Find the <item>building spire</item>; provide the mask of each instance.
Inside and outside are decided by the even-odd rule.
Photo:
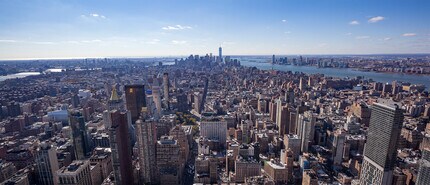
[[[116,89],[115,86],[114,86],[111,93],[110,100],[111,101],[115,101],[119,100],[118,94]]]

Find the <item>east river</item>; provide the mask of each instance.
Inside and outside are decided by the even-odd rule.
[[[253,58],[237,57],[240,61],[242,66],[256,67],[260,69],[269,70],[273,68],[275,70],[284,71],[301,72],[309,74],[324,74],[325,76],[329,76],[345,78],[347,77],[352,78],[360,76],[366,79],[371,79],[375,81],[386,83],[387,82],[397,81],[404,82],[408,82],[412,84],[424,84],[428,91],[430,88],[430,75],[416,75],[412,74],[390,73],[381,73],[375,72],[359,71],[355,69],[347,68],[318,68],[314,66],[305,66],[283,65],[273,65],[267,61],[269,58],[264,59],[260,58]]]

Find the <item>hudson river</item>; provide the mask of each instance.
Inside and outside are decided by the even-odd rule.
[[[264,59],[260,58],[234,57],[240,60],[241,65],[245,66],[256,67],[260,69],[268,70],[273,68],[275,70],[284,71],[301,72],[309,74],[324,74],[325,76],[342,77],[340,78],[348,77],[353,78],[358,76],[362,76],[366,79],[373,79],[374,81],[383,82],[385,83],[395,81],[408,82],[414,84],[421,84],[425,85],[428,91],[430,88],[430,75],[415,75],[411,74],[391,73],[384,73],[370,72],[360,71],[349,68],[318,68],[314,66],[305,66],[283,65],[273,65],[267,62],[268,58]]]

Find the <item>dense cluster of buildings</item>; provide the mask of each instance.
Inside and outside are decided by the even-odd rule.
[[[45,68],[63,68],[67,70],[18,79],[10,79],[0,83],[0,184],[94,185],[125,184],[260,184],[266,185],[291,184],[409,184],[430,184],[430,96],[424,87],[403,82],[383,83],[361,78],[335,78],[317,74],[295,73],[288,71],[261,70],[254,67],[243,67],[238,60],[223,56],[221,47],[218,56],[207,55],[203,56],[193,55],[186,58],[171,61],[171,65],[155,64],[124,59],[86,59],[77,63],[73,61],[49,62]],[[289,62],[286,57],[281,62]]]

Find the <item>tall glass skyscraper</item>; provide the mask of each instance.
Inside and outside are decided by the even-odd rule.
[[[398,104],[392,101],[379,98],[378,103],[373,104],[371,115],[367,141],[364,152],[364,159],[360,179],[360,184],[365,185],[371,184],[376,185],[391,184],[393,177],[393,170],[396,164],[397,146],[398,139],[400,135],[404,116],[403,115],[403,111]]]
[[[430,184],[430,148],[424,148],[422,151],[422,158],[419,164],[420,164],[418,175],[416,183],[418,185],[425,185]]]

